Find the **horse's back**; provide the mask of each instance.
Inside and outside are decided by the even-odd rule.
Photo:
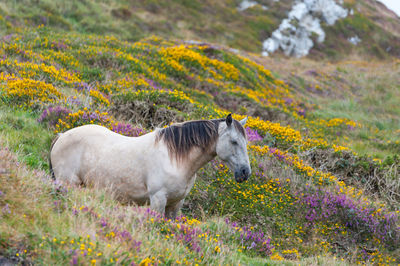
[[[84,174],[84,168],[88,168],[87,161],[89,160],[96,161],[101,158],[105,150],[106,150],[115,143],[124,141],[125,137],[115,133],[104,127],[96,125],[85,125],[67,131],[59,136],[53,146],[50,154],[50,158],[55,176],[56,179],[60,179],[69,183],[79,184],[83,182],[82,178]]]
[[[94,125],[86,125],[77,127],[62,133],[54,144],[51,153],[54,154],[60,151],[64,154],[70,152],[76,155],[78,151],[87,148],[90,146],[108,143],[109,142],[114,142],[124,137],[120,135],[115,133],[108,129],[102,126]]]
[[[98,125],[84,125],[69,130],[61,134],[60,138],[78,138],[81,140],[88,140],[93,137],[107,138],[114,137],[124,137],[112,131],[105,127]]]

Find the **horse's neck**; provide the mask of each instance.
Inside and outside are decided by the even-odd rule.
[[[213,146],[204,151],[202,149],[196,148],[192,150],[188,157],[188,158],[185,163],[186,164],[187,174],[190,177],[194,175],[198,170],[210,161],[216,157],[215,147],[215,143]]]

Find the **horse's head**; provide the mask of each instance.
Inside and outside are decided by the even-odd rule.
[[[220,124],[216,146],[216,152],[219,157],[225,162],[234,173],[236,181],[240,183],[248,179],[251,173],[251,167],[250,169],[249,159],[247,151],[247,141],[246,134],[243,127],[248,119],[246,118],[240,121],[235,121],[232,117],[230,113],[225,120],[225,122],[221,122]]]

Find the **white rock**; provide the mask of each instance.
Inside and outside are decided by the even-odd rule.
[[[243,11],[254,6],[258,4],[256,1],[243,0],[240,4],[238,8],[236,8],[240,11]]]
[[[228,48],[229,51],[236,54],[239,54],[240,51],[237,49],[232,48]]]
[[[354,45],[358,45],[361,41],[361,40],[357,35],[349,38],[348,37],[348,41]]]
[[[260,54],[263,56],[269,56],[269,53],[265,51],[264,51]]]
[[[299,27],[307,29],[311,34],[312,32],[318,35],[318,37],[317,41],[321,43],[322,42],[324,41],[325,37],[325,33],[321,27],[320,21],[318,18],[314,18],[314,17],[308,14],[306,16],[305,15],[301,21],[300,20]]]
[[[202,43],[202,42],[195,40],[186,40],[185,43],[189,44],[198,45]]]
[[[291,24],[289,19],[284,19],[279,27],[279,30],[283,31],[284,30],[291,29],[289,30],[295,31],[296,29],[296,27]]]
[[[341,7],[333,2],[330,3],[334,3],[327,7],[320,7],[324,9],[319,10],[322,11],[323,17],[325,21],[328,25],[334,25],[335,23],[338,19],[347,17],[348,14],[348,10]],[[323,0],[319,0],[320,2]]]
[[[280,48],[288,55],[299,57],[307,55],[314,44],[311,38],[312,33],[316,33],[318,42],[323,42],[325,39],[325,33],[321,26],[321,20],[329,25],[333,25],[338,19],[344,18],[348,15],[349,11],[340,6],[333,0],[296,0],[296,1],[288,15],[288,18],[282,21],[278,29],[273,32],[270,38],[263,42],[263,50],[269,53],[273,53]],[[339,3],[343,3],[341,0]]]
[[[279,46],[278,42],[275,41],[271,38],[266,40],[263,42],[263,54],[265,51],[268,55],[268,53],[272,53],[276,51],[279,47]]]
[[[301,20],[303,16],[305,16],[309,11],[306,4],[304,3],[297,3],[297,4],[293,6],[291,11],[289,13],[288,17],[291,19],[296,18],[297,20]]]
[[[263,11],[264,10],[268,10],[268,7],[264,5],[262,5],[255,1],[243,0],[240,4],[238,8],[237,7],[238,11],[243,11],[256,5],[260,5]]]

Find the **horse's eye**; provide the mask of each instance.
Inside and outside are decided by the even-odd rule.
[[[234,140],[231,141],[232,145],[238,145],[238,142]]]

